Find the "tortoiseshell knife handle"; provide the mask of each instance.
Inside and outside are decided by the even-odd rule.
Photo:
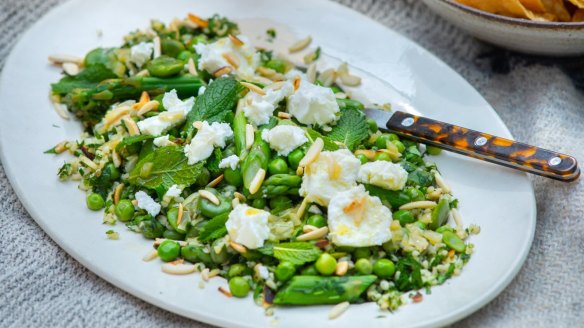
[[[398,111],[394,113],[386,124],[388,129],[393,131],[400,135],[416,141],[472,157],[558,180],[568,182],[576,180],[581,175],[576,159],[567,155],[529,145],[446,123]]]

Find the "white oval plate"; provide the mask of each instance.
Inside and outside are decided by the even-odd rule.
[[[321,45],[328,57],[347,61],[364,72],[369,72],[392,86],[367,77],[362,87],[376,101],[390,101],[397,107],[418,112],[434,118],[509,138],[510,133],[490,106],[469,84],[442,62],[414,43],[359,14],[339,5],[322,1],[215,0],[211,1],[102,0],[98,2],[74,0],[59,7],[44,17],[24,35],[7,60],[0,83],[0,144],[3,165],[18,196],[37,223],[64,249],[81,263],[109,282],[153,304],[182,315],[216,325],[250,327],[268,326],[289,327],[349,327],[359,323],[365,326],[397,326],[404,327],[445,325],[468,315],[491,300],[506,287],[519,270],[530,248],[535,226],[535,202],[532,188],[525,174],[451,154],[434,157],[459,200],[465,224],[475,223],[481,225],[482,233],[473,238],[476,251],[461,275],[436,288],[418,304],[406,305],[394,313],[382,312],[372,303],[351,306],[343,316],[331,322],[326,318],[331,306],[277,308],[274,317],[266,317],[263,310],[248,299],[228,299],[217,291],[218,286],[226,286],[224,279],[213,279],[203,290],[198,287],[199,275],[173,276],[161,273],[159,260],[145,263],[141,259],[152,243],[118,225],[114,228],[122,234],[119,241],[107,240],[104,232],[111,228],[101,223],[101,214],[86,210],[83,192],[78,191],[74,183],[64,184],[58,181],[56,172],[64,157],[43,154],[44,150],[65,139],[75,139],[82,130],[77,122],[61,120],[53,110],[47,98],[50,83],[59,80],[59,70],[47,64],[47,56],[54,53],[83,54],[97,46],[119,45],[123,35],[132,30],[147,26],[151,17],[167,22],[190,11],[205,17],[217,12],[242,21],[245,33],[263,35],[271,22],[287,25],[298,38],[311,34],[315,44]],[[283,30],[281,38],[290,38]]]

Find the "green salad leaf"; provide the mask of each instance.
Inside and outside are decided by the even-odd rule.
[[[188,186],[195,183],[205,162],[201,162],[194,165],[188,165],[187,160],[182,147],[174,146],[163,147],[158,148],[141,159],[130,173],[129,180],[132,184],[154,190],[161,196],[174,184]],[[150,168],[143,168],[150,165]]]
[[[295,265],[301,265],[305,263],[315,261],[319,257],[322,252],[320,249],[311,243],[307,242],[291,242],[287,243],[274,244],[273,248],[273,256],[281,261],[286,261],[290,262]]]
[[[222,237],[227,234],[227,229],[225,225],[228,219],[229,213],[225,213],[217,216],[208,221],[201,229],[198,237],[199,241],[204,242],[208,242]]]
[[[324,146],[323,150],[328,151],[334,151],[339,149],[339,146],[330,138],[319,133],[319,132],[309,128],[306,131],[307,138],[308,138],[310,143],[314,143],[314,142],[317,138],[321,138],[324,142]]]
[[[154,137],[156,136],[146,135],[136,135],[132,136],[124,137],[116,146],[116,150],[120,150],[126,147],[147,140],[156,138]]]
[[[352,152],[356,146],[366,139],[369,135],[369,127],[366,121],[366,118],[363,112],[355,109],[345,109],[341,111],[341,116],[338,122],[327,135],[332,141],[338,141],[345,144]]]
[[[51,84],[52,92],[63,95],[68,93],[75,89],[82,88],[92,88],[102,81],[108,79],[117,77],[112,71],[102,64],[96,64],[89,66],[82,70],[76,76],[65,76],[57,83]]]

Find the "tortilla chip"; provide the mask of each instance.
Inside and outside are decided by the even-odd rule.
[[[546,9],[546,12],[554,16],[555,16],[555,20],[562,21],[569,21],[571,20],[571,16],[567,9],[565,5],[564,0],[542,0],[543,3]]]
[[[584,0],[567,0],[576,6],[581,9],[584,8]],[[575,12],[574,16],[576,14]],[[579,11],[578,9],[577,12]]]
[[[522,5],[528,9],[535,12],[542,13],[546,12],[546,9],[542,1],[543,0],[519,0]]]
[[[478,9],[495,14],[512,17],[547,21],[555,19],[553,15],[545,13],[541,14],[528,9],[518,0],[458,0],[458,2]]]
[[[574,13],[572,17],[572,22],[584,22],[584,9],[577,9]]]

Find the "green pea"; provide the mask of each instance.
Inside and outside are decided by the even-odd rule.
[[[165,262],[169,262],[173,261],[179,256],[180,252],[180,246],[177,242],[170,240],[164,240],[159,246],[157,250],[159,256],[161,260]]]
[[[359,154],[358,156],[357,154],[357,158],[360,160],[361,164],[364,164],[369,162],[369,160],[367,156],[363,154]]]
[[[302,270],[300,274],[306,276],[315,276],[319,275],[319,273],[316,268],[315,265],[309,265]]]
[[[113,163],[107,163],[102,171],[102,175],[107,174],[109,178],[110,181],[114,181],[118,179],[120,177],[120,173],[118,167],[117,169]]]
[[[292,200],[286,196],[277,196],[269,200],[270,209],[271,208],[272,210],[276,210],[279,212],[287,209],[292,207],[293,205]]]
[[[406,210],[399,210],[393,213],[393,218],[394,220],[398,220],[403,227],[407,224],[415,222],[416,220],[414,216],[410,211]]]
[[[309,217],[306,223],[306,224],[311,225],[315,227],[319,228],[323,227],[327,225],[327,220],[322,215],[318,214],[314,214]]]
[[[391,278],[395,272],[396,269],[394,263],[388,259],[379,259],[379,260],[375,262],[373,266],[373,270],[374,274],[381,278]]]
[[[391,142],[395,145],[399,152],[402,153],[405,151],[405,146],[401,141],[397,140],[392,140]]]
[[[327,276],[331,275],[335,272],[337,263],[336,259],[334,257],[327,253],[322,253],[315,263],[316,270],[321,274]]]
[[[105,202],[103,198],[100,194],[94,193],[92,193],[87,196],[86,201],[87,207],[91,210],[96,211],[100,210],[105,207]]]
[[[301,150],[301,149],[297,149],[293,151],[288,155],[288,164],[289,162],[291,168],[295,170],[296,168],[297,170],[298,165],[305,155],[304,151]]]
[[[163,235],[165,228],[158,220],[150,216],[150,218],[144,220],[139,223],[139,228],[145,238],[152,239],[159,238]]]
[[[389,141],[398,141],[400,140],[398,136],[397,135],[393,133],[389,133],[388,135],[389,137]]]
[[[270,59],[265,65],[265,67],[270,68],[278,72],[279,73],[285,73],[286,68],[286,64],[283,60],[277,59]]]
[[[387,145],[387,141],[388,143],[390,141],[390,137],[389,134],[382,134],[377,138],[375,142],[375,146],[379,149],[386,149]]]
[[[247,280],[241,277],[234,277],[229,280],[229,287],[232,295],[236,297],[241,298],[246,297],[250,290],[250,286]]]
[[[391,156],[389,154],[382,152],[378,153],[374,156],[374,161],[391,161]]]
[[[286,261],[279,263],[275,270],[275,274],[276,278],[280,281],[286,281],[292,278],[295,274],[296,270],[295,266],[291,263]]]
[[[465,251],[466,247],[466,246],[463,240],[457,236],[454,232],[450,231],[444,231],[442,234],[443,237],[442,240],[449,248],[453,249],[457,252],[461,253]]]
[[[161,41],[161,50],[162,54],[167,55],[171,57],[177,57],[181,52],[185,50],[185,49],[184,45],[180,42],[176,40],[166,38]]]
[[[176,57],[176,58],[186,63],[191,58],[195,59],[196,55],[187,50],[182,50]]]
[[[420,201],[425,200],[425,196],[423,192],[420,190],[416,188],[409,188],[411,189],[407,189],[406,193],[410,198],[412,202],[415,201]]]
[[[209,218],[212,218],[222,214],[228,213],[231,209],[231,201],[212,188],[206,188],[205,190],[210,192],[216,196],[219,200],[221,202],[217,205],[213,203],[206,198],[200,197],[198,201],[198,208],[201,214]]]
[[[371,256],[371,252],[369,248],[365,247],[363,247],[355,249],[354,254],[355,259],[368,258]]]
[[[238,263],[231,265],[231,266],[228,271],[228,277],[231,278],[233,277],[245,275],[249,270],[249,269],[245,264],[239,263]]]
[[[369,118],[368,117],[367,122],[369,126],[369,130],[374,133],[378,131],[378,127],[377,122],[373,119]]]
[[[184,63],[180,60],[164,55],[156,58],[149,62],[146,67],[151,76],[162,78],[168,77],[176,75],[181,72],[184,68]]]
[[[135,210],[134,206],[131,201],[127,199],[123,199],[118,202],[114,209],[114,212],[116,216],[120,221],[125,222],[131,221],[134,216],[134,212]]]
[[[357,260],[355,264],[355,268],[358,273],[365,275],[371,274],[373,267],[371,263],[368,259],[364,258],[360,258],[362,259]]]
[[[241,187],[243,184],[243,178],[241,173],[239,169],[234,170],[230,168],[226,168],[224,172],[224,178],[227,183],[236,187]]]
[[[279,157],[276,158],[269,162],[268,167],[268,172],[272,175],[279,174],[283,174],[287,173],[289,169],[287,163],[283,158]]]
[[[426,148],[426,153],[430,154],[428,155],[433,155],[433,156],[441,154],[442,150],[442,149],[432,146],[427,145]]]
[[[207,265],[211,265],[213,263],[211,257],[209,253],[204,251],[203,247],[190,244],[185,246],[181,247],[181,257],[186,260],[190,262],[195,263],[201,262]]]
[[[266,206],[266,200],[262,198],[257,198],[252,201],[252,207],[259,209],[264,209]]]
[[[163,238],[164,238],[172,240],[184,240],[185,238],[185,234],[183,234],[175,230],[171,229],[167,230],[165,230],[163,234]]]

